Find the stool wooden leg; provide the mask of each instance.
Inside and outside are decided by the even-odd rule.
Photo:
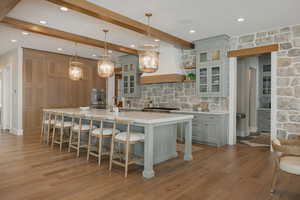
[[[278,174],[279,170],[277,166],[275,166],[273,174],[273,178],[271,187],[271,191],[269,192],[274,193],[275,191],[276,183],[278,178]]]
[[[114,150],[114,136],[113,134],[111,141],[111,145],[110,156],[109,171],[111,171],[112,167],[112,163]]]
[[[91,146],[91,133],[89,134],[88,143],[88,147],[87,158],[87,162],[89,159]]]
[[[63,137],[64,133],[64,129],[65,128],[61,127],[60,132],[60,152],[62,151]]]
[[[81,134],[80,133],[80,129],[77,134],[78,134],[78,139],[77,143],[78,141],[77,148],[77,157],[79,157],[80,151],[80,138]]]
[[[100,167],[101,163],[102,149],[102,134],[99,138],[99,142],[98,155],[98,164]]]
[[[70,152],[72,141],[73,133],[73,129],[71,128],[70,134],[69,143],[68,152]]]
[[[125,151],[126,151],[125,155],[126,153],[125,158],[125,178],[127,178],[128,171],[128,167],[129,155],[129,150],[130,146],[128,140],[126,144],[126,148]]]
[[[48,146],[50,142],[50,128],[51,124],[49,123],[48,122],[47,129],[47,142]]]
[[[55,147],[54,146],[55,134],[56,128],[54,125],[53,129],[52,138],[51,148]]]

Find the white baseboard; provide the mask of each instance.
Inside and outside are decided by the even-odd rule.
[[[23,129],[16,129],[14,128],[10,130],[11,133],[18,136],[22,136],[23,134]]]

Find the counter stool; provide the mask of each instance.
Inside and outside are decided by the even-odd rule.
[[[85,115],[79,114],[76,114],[72,115],[72,123],[70,135],[69,141],[69,145],[68,152],[70,152],[71,148],[77,150],[77,157],[79,157],[80,149],[81,148],[89,146],[87,145],[81,145],[81,136],[82,134],[85,135],[89,134],[90,128],[91,127],[87,124],[82,124],[82,121],[84,117],[85,119]],[[74,142],[73,139],[74,133],[77,134],[77,141]],[[79,120],[79,122],[78,124],[74,121]]]
[[[88,147],[87,160],[89,160],[90,155],[98,158],[98,164],[100,167],[101,163],[101,156],[104,155],[110,155],[110,151],[108,147],[108,149],[106,152],[102,152],[103,146],[102,148],[103,143],[103,139],[112,137],[113,130],[115,130],[117,134],[118,133],[120,132],[119,130],[111,128],[103,128],[103,120],[105,120],[104,118],[98,117],[92,117],[90,123],[90,130],[88,143]],[[96,152],[92,152],[91,150],[92,146],[91,143],[92,137],[94,137],[98,139],[98,153]],[[100,121],[100,128],[93,129],[94,126],[93,125],[94,121]]]
[[[43,140],[46,133],[47,135],[47,139],[46,143],[49,144],[50,140],[50,132],[53,127],[54,123],[53,116],[53,112],[49,111],[43,111],[42,121],[41,138],[41,143],[43,143]],[[46,127],[46,131],[45,129]]]
[[[63,112],[53,112],[54,118],[53,130],[52,137],[52,149],[54,146],[54,144],[59,144],[60,146],[60,151],[62,151],[62,147],[63,143],[68,143],[69,141],[69,139],[64,138],[65,133],[65,129],[71,130],[70,129],[72,125],[72,122],[68,121],[65,121],[65,116]],[[59,136],[56,140],[56,133],[57,135],[56,129],[60,130],[59,131]]]
[[[134,157],[130,155],[130,145],[131,145],[144,142],[144,135],[143,133],[139,133],[131,132],[130,129],[131,124],[133,124],[133,121],[123,120],[115,120],[114,123],[113,127],[113,131],[111,143],[110,162],[109,168],[110,172],[112,168],[112,164],[116,164],[125,168],[125,178],[127,178],[128,170],[128,166],[139,162],[143,162],[144,158],[134,158]],[[115,147],[115,143],[122,144],[124,145],[125,154],[124,156],[124,152],[122,153],[119,152],[118,155],[115,155],[114,152]],[[116,124],[126,124],[127,126],[127,131],[116,134]]]

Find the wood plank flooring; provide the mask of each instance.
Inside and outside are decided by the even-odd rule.
[[[130,167],[128,178],[123,178],[124,173],[123,168],[115,167],[109,174],[107,161],[103,161],[99,169],[96,161],[86,162],[86,155],[82,153],[80,159],[76,158],[75,153],[59,152],[58,148],[51,149],[47,145],[39,143],[39,134],[33,134],[21,137],[1,132],[0,137],[0,200],[81,200],[112,199],[117,200],[121,199],[140,200],[148,199],[159,200],[163,199],[172,200],[265,200],[273,199],[288,200],[300,200],[300,177],[282,174],[278,182],[276,195],[271,196],[269,192],[272,174],[273,160],[268,150],[264,148],[253,148],[243,145],[238,145],[234,147],[228,147],[218,148],[203,146],[203,150],[193,153],[194,158],[193,162],[184,162],[181,155],[177,158],[161,164],[155,167],[156,177],[150,180],[144,180],[141,175],[143,169],[138,166]]]

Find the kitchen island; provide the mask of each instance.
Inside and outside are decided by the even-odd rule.
[[[99,110],[95,109],[84,111],[79,109],[69,108],[63,109],[44,109],[44,111],[51,111],[62,112],[67,115],[78,114],[82,114],[86,116],[86,118],[93,117],[98,117],[105,118],[107,122],[111,122],[115,119],[122,120],[130,120],[134,121],[133,125],[137,127],[141,127],[145,135],[144,146],[143,152],[138,148],[134,149],[138,153],[144,152],[144,166],[143,177],[148,179],[154,177],[153,165],[165,161],[169,159],[177,156],[176,149],[176,130],[177,124],[184,124],[185,140],[184,160],[192,160],[192,123],[193,115],[182,115],[170,113],[163,113],[141,112],[120,112],[117,116],[113,113],[107,110]]]

